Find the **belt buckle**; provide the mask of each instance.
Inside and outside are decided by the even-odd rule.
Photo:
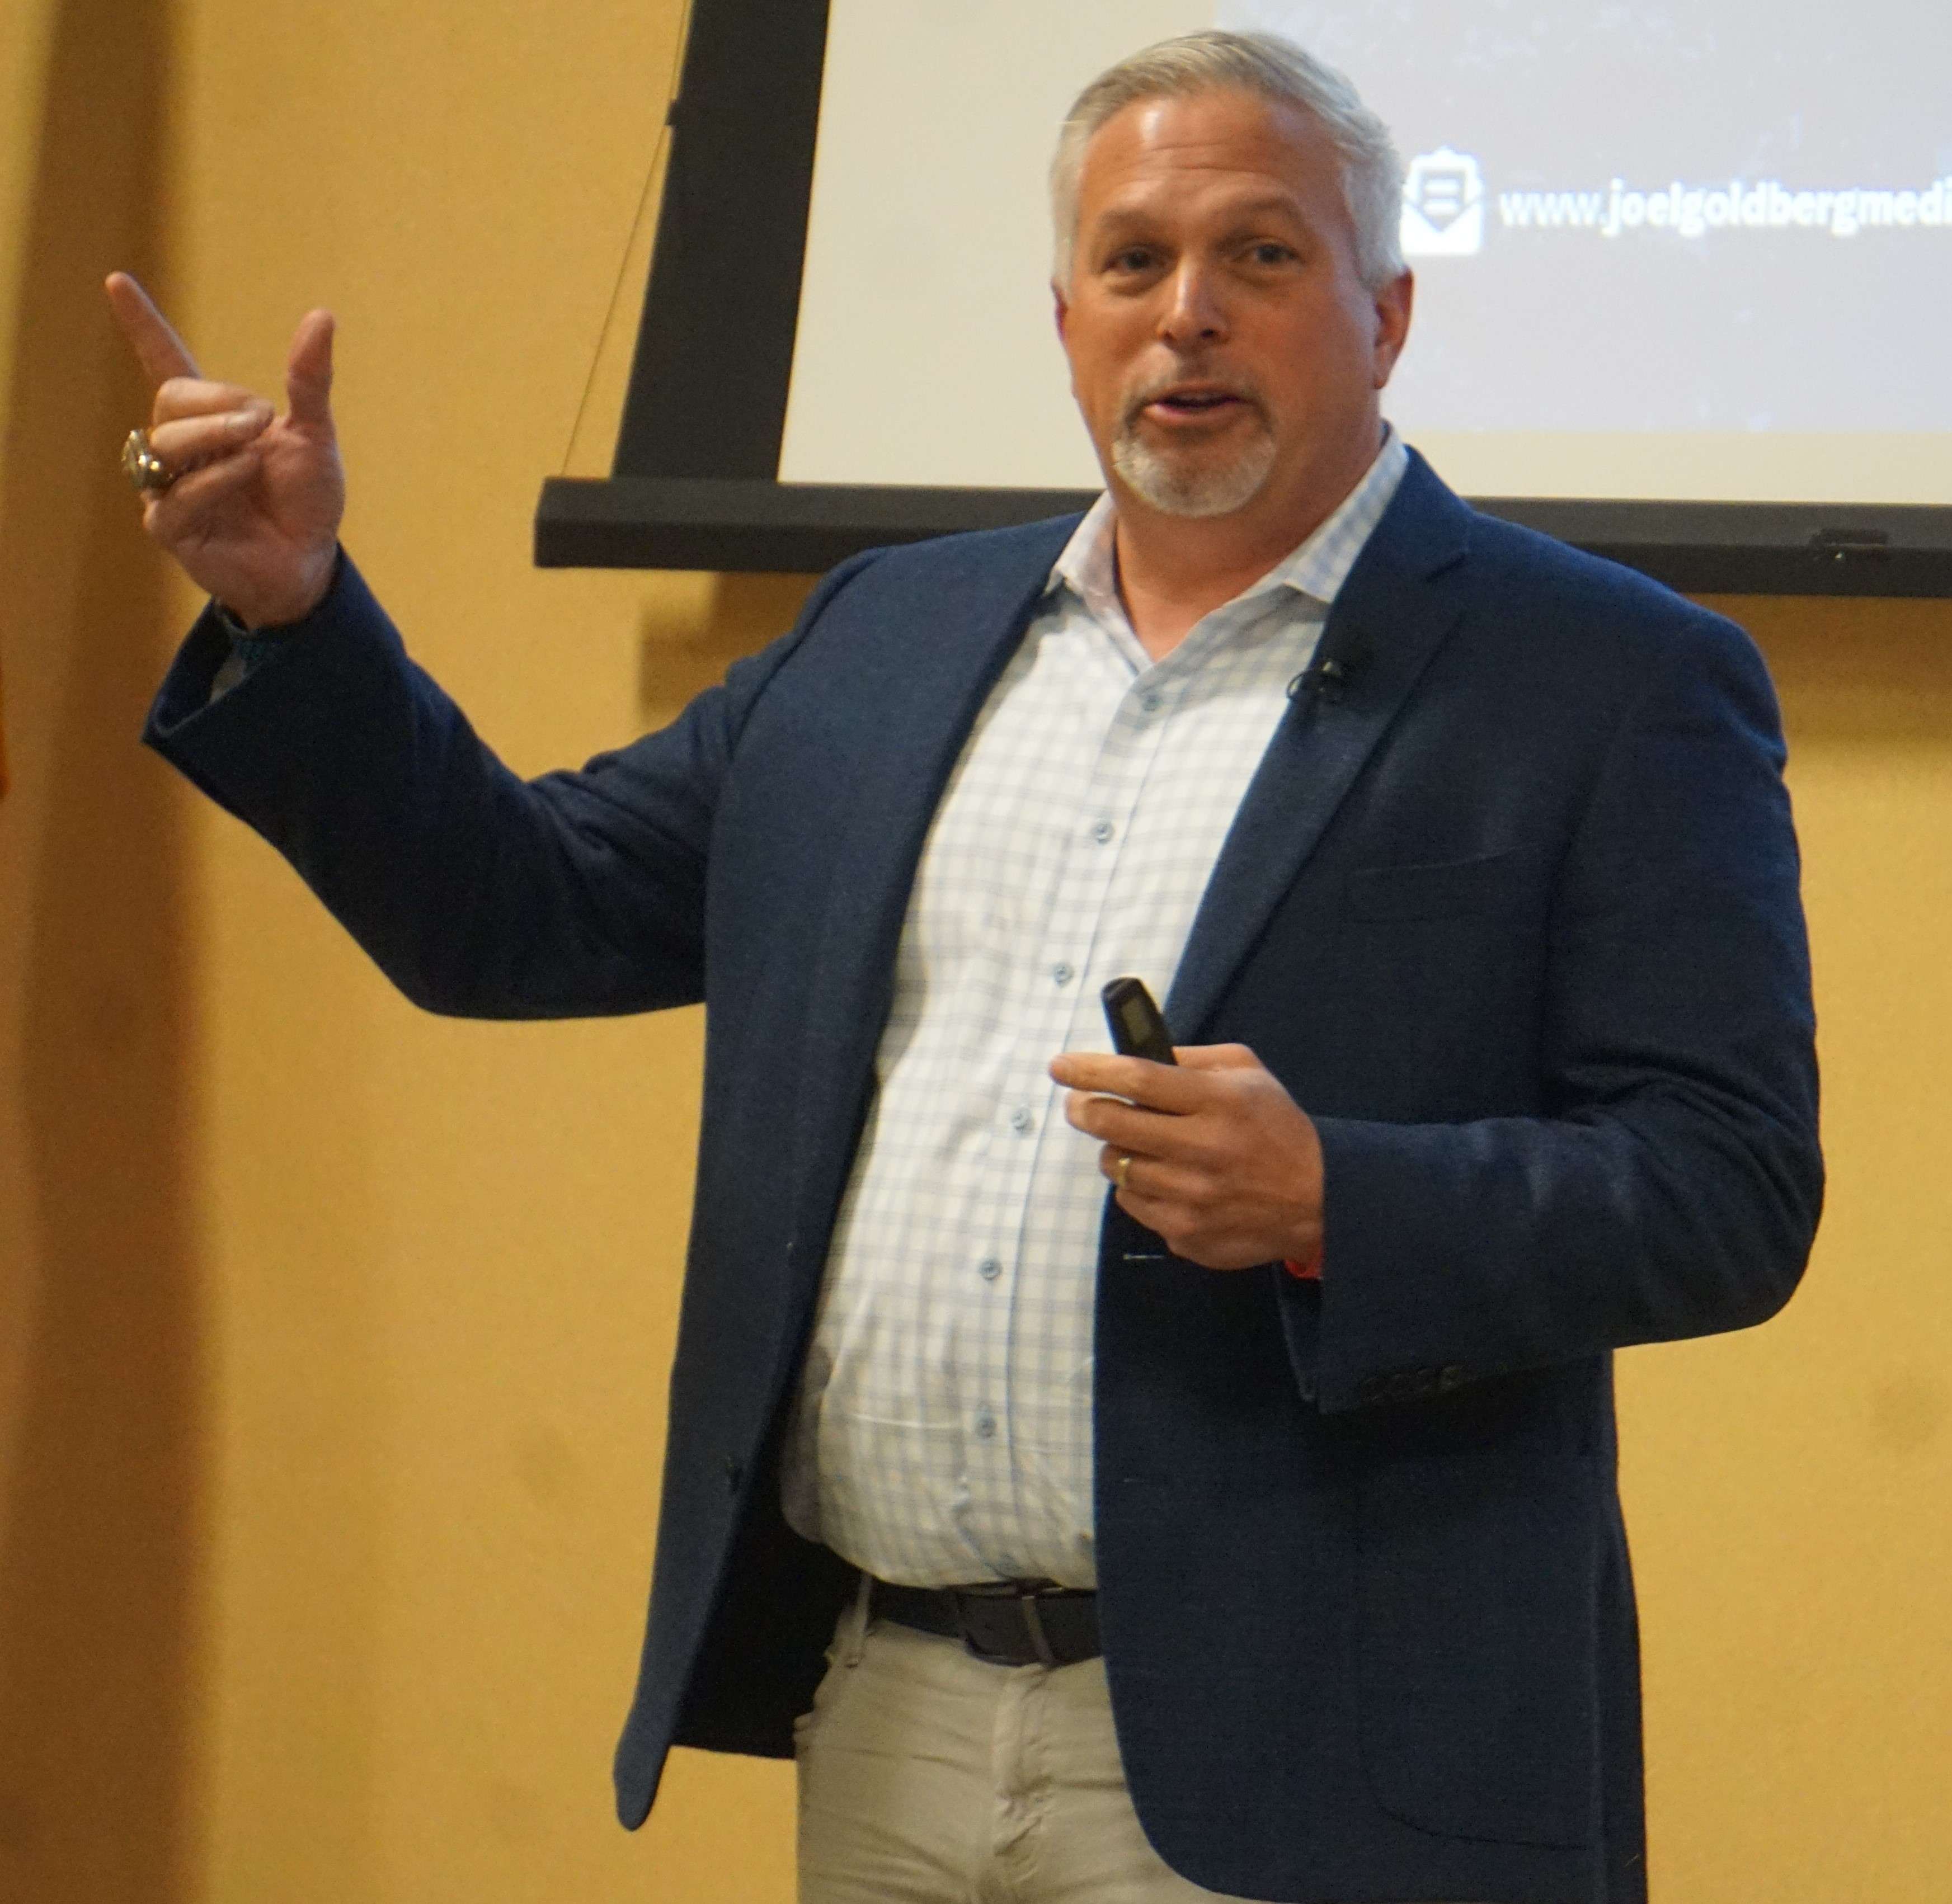
[[[1026,1587],[1017,1596],[1017,1603],[1039,1663],[1046,1668],[1055,1668],[1059,1663],[1046,1638],[1037,1602],[1039,1593],[1034,1587]]]
[[[1014,1580],[1000,1584],[994,1589],[962,1590],[955,1595],[956,1617],[962,1642],[971,1655],[987,1663],[1013,1665],[1019,1662],[1006,1656],[989,1652],[979,1645],[965,1611],[965,1602],[974,1600],[1009,1601],[1017,1606],[1036,1662],[1047,1668],[1054,1668],[1059,1664],[1048,1640],[1037,1602],[1041,1588],[1037,1583]]]

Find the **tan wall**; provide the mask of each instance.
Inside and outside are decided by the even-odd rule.
[[[680,12],[676,0],[178,2],[15,0],[0,30],[0,358],[8,408],[0,486],[0,652],[15,784],[0,822],[0,1896],[48,1904],[778,1899],[790,1895],[791,1775],[780,1767],[680,1755],[652,1826],[633,1840],[609,1822],[606,1765],[637,1643],[694,1127],[697,1017],[556,1027],[463,1026],[421,1017],[392,994],[268,852],[133,746],[143,703],[191,604],[147,555],[111,459],[142,400],[97,302],[107,267],[150,271],[208,364],[268,386],[301,311],[327,302],[342,320],[340,409],[354,480],[349,540],[426,661],[523,770],[574,759],[655,722],[791,615],[802,581],[535,572],[526,553],[536,489],[564,449],[661,111]],[[1938,949],[1952,931],[1952,608],[1777,602],[1731,605],[1758,631],[1785,694],[1818,965],[1834,1192],[1810,1283],[1782,1321],[1747,1337],[1639,1352],[1622,1359],[1629,1508],[1644,1595],[1653,1863],[1666,1904],[1936,1899],[1952,1862],[1952,1653],[1944,1609],[1952,1479],[1952,1016]],[[610,377],[575,463],[600,467],[615,410]]]

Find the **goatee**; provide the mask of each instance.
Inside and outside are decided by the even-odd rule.
[[[1246,442],[1231,452],[1209,439],[1187,441],[1175,431],[1162,447],[1149,440],[1140,427],[1146,407],[1197,378],[1200,367],[1187,362],[1162,375],[1155,375],[1127,393],[1109,454],[1113,470],[1144,503],[1163,514],[1185,517],[1210,517],[1228,514],[1243,507],[1259,492],[1272,471],[1277,448],[1257,391],[1233,377],[1216,384],[1246,408],[1251,433]]]
[[[1163,453],[1141,439],[1133,422],[1128,421],[1115,436],[1110,452],[1113,468],[1142,502],[1162,513],[1184,517],[1209,517],[1228,514],[1246,505],[1261,489],[1272,470],[1275,455],[1275,440],[1264,427],[1258,428],[1250,442],[1225,461],[1215,463],[1196,445]]]

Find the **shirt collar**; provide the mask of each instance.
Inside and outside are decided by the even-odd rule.
[[[1341,503],[1312,533],[1235,600],[1245,600],[1284,586],[1326,606],[1332,604],[1407,471],[1408,451],[1393,427],[1385,424],[1383,443],[1365,474]],[[1124,621],[1116,586],[1114,504],[1108,491],[1096,499],[1062,551],[1050,573],[1046,592],[1068,586],[1097,620]]]

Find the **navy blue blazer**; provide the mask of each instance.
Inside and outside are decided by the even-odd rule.
[[[1778,719],[1763,666],[1739,630],[1631,574],[1470,511],[1418,460],[1337,602],[1323,639],[1344,678],[1295,702],[1271,743],[1215,866],[1166,1005],[1183,1040],[1247,1043],[1318,1121],[1327,1170],[1324,1280],[1199,1270],[1107,1205],[1096,1312],[1096,1509],[1103,1640],[1121,1752],[1140,1818],[1167,1862],[1212,1890],[1287,1900],[1638,1901],[1644,1893],[1638,1654],[1627,1551],[1616,1496],[1611,1350],[1757,1323],[1786,1301],[1804,1264],[1821,1200],[1812,1009]],[[518,780],[418,668],[349,566],[304,634],[206,706],[227,643],[212,617],[197,625],[160,693],[147,739],[283,852],[411,999],[439,1012],[530,1018],[709,1002],[702,1143],[646,1640],[615,1771],[622,1817],[643,1820],[672,1743],[784,1755],[852,1574],[780,1520],[776,1443],[866,1103],[911,877],[941,787],[1073,524],[1064,521],[863,555],[825,578],[794,628],[657,733],[572,773]]]

